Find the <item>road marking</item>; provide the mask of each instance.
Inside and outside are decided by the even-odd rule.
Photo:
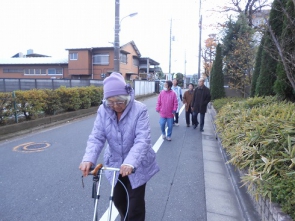
[[[162,135],[160,135],[160,136],[156,142],[153,146],[154,147],[152,147],[155,152],[156,153],[157,153],[161,146],[164,141],[164,138],[163,140]],[[180,110],[179,112],[179,116],[181,114],[184,109],[185,105],[183,105]],[[166,126],[166,132],[167,134],[167,129],[168,129]]]
[[[111,221],[115,221],[115,220],[119,214],[118,211],[114,205],[114,202],[112,205],[112,208]],[[107,220],[108,218],[109,208],[108,208],[101,218],[100,221],[109,221]]]
[[[50,146],[50,144],[46,142],[34,143],[36,142],[27,142],[29,143],[25,143],[17,146],[13,148],[13,151],[22,152],[27,153],[38,152],[42,151]]]
[[[161,137],[163,136],[161,134],[160,136],[156,142],[153,146],[154,147],[152,147],[155,152],[156,153],[157,153],[159,149],[164,141],[165,140]],[[114,203],[112,207],[111,221],[114,221],[117,217],[119,215],[118,211],[114,205]],[[106,210],[106,211],[100,219],[100,221],[108,221],[107,218],[108,220],[108,215],[109,209]],[[184,109],[185,105],[183,105],[180,110],[179,112],[179,116],[181,114]],[[167,131],[167,126],[166,128],[166,133]]]

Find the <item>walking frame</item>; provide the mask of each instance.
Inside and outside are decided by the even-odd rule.
[[[92,197],[93,199],[94,197],[94,210],[93,221],[97,221],[98,219],[97,215],[98,201],[100,197],[100,193],[101,179],[103,171],[113,171],[113,176],[111,189],[111,193],[109,199],[108,218],[109,219],[106,220],[111,221],[112,208],[113,200],[113,195],[115,183],[116,175],[120,170],[120,168],[105,167],[101,164],[99,164],[93,169],[94,168],[90,168],[90,170],[89,174],[94,176],[93,177]],[[84,188],[83,179],[83,175],[82,177],[82,184]]]

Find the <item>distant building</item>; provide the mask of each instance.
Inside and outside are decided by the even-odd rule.
[[[31,78],[78,79],[103,79],[111,74],[114,69],[114,47],[104,46],[99,47],[83,48],[72,48],[66,49],[68,52],[68,58],[62,59],[56,59],[46,55],[33,53],[33,49],[29,49],[27,55],[20,53],[15,54],[12,58],[0,59],[0,78]],[[148,57],[141,58],[141,55],[133,40],[120,47],[120,71],[126,80],[130,80],[138,78],[143,79],[154,79],[159,63]]]
[[[252,17],[252,21],[253,27],[256,31],[254,34],[253,39],[254,40],[256,45],[258,45],[260,42],[263,35],[264,25],[265,27],[266,22],[269,18],[269,16],[270,10],[261,10],[256,12],[255,12]]]
[[[157,77],[157,72],[161,71],[162,70],[158,68],[159,63],[152,59],[148,57],[143,57],[139,59],[139,78],[142,79],[151,80],[155,80]]]
[[[23,54],[24,53],[20,52],[11,57],[13,58],[17,58],[30,57],[50,57],[50,56],[39,54],[33,53],[33,50],[32,49],[28,49],[27,51],[27,55],[23,55]]]

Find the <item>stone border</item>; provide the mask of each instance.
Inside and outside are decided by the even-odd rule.
[[[250,198],[255,207],[256,211],[260,214],[262,221],[295,221],[291,217],[283,212],[279,204],[270,202],[270,200],[261,196],[260,195],[257,201],[254,196],[249,193],[246,188],[247,196],[242,192],[244,192],[240,186],[240,181],[241,181],[240,177],[246,174],[232,165],[228,164],[229,173],[235,173],[233,170],[237,171],[237,174],[239,177],[234,178],[233,183],[236,191],[238,191],[237,195],[238,199],[243,211],[246,220],[253,220],[249,212],[253,212],[254,211],[249,211],[249,207],[247,206],[247,202]],[[229,158],[226,152],[221,143],[221,139],[217,135],[215,122],[214,124],[216,114],[217,114],[211,102],[208,107],[213,125],[215,132],[216,138],[218,141],[219,147],[227,162]],[[248,188],[248,185],[243,186]],[[253,191],[254,189],[256,187],[253,187]]]

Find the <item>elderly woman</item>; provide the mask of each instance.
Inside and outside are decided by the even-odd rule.
[[[90,167],[95,164],[106,142],[108,143],[104,155],[104,166],[120,168],[120,173],[116,178],[116,184],[114,190],[114,204],[118,210],[122,221],[128,211],[127,220],[132,221],[141,221],[145,220],[145,188],[148,180],[160,170],[155,160],[156,155],[152,148],[151,142],[149,118],[146,106],[134,99],[133,89],[125,83],[124,79],[121,74],[114,72],[104,80],[104,103],[99,107],[92,131],[88,139],[85,155],[79,167],[83,174],[83,176],[87,176]],[[110,183],[112,178],[111,173],[105,173]],[[126,191],[121,183],[118,179],[126,186],[129,196],[128,200]],[[127,212],[127,202],[129,199],[129,209]],[[135,173],[131,172],[135,169]]]

